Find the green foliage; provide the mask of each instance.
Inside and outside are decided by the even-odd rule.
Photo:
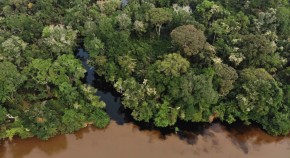
[[[41,34],[43,28],[43,24],[36,19],[31,16],[25,14],[21,14],[15,15],[12,14],[5,19],[8,29],[12,31],[11,32],[17,33],[19,37],[20,37],[26,42],[35,42],[35,39],[33,38],[38,38],[42,35]],[[28,2],[26,4],[22,4],[23,7],[27,6]]]
[[[210,32],[214,33],[214,37],[216,38],[220,38],[219,37],[225,40],[226,40],[230,37],[228,35],[232,34],[235,35],[238,33],[242,33],[247,31],[247,27],[249,26],[250,22],[249,17],[248,17],[242,12],[238,12],[237,14],[228,16],[227,18],[219,19],[213,22],[209,30],[209,32]]]
[[[5,135],[4,138],[9,138],[9,140],[12,140],[13,138],[13,136],[17,135],[21,137],[19,138],[25,139],[23,138],[27,138],[31,136],[29,132],[30,131],[26,131],[28,130],[22,126],[20,121],[17,121],[13,123],[11,128],[10,128],[5,131]]]
[[[257,67],[261,67],[265,68],[270,71],[276,71],[276,68],[281,66],[282,63],[280,55],[275,53],[277,47],[274,41],[271,41],[264,36],[262,35],[251,35],[253,34],[249,35],[243,36],[241,41],[238,46],[239,50],[237,51],[245,56],[245,60],[243,62],[244,67],[250,66]]]
[[[12,35],[12,36],[3,42],[1,46],[2,46],[2,51],[4,52],[0,54],[0,59],[5,60],[3,59],[14,62],[18,64],[20,64],[21,61],[19,59],[21,58],[22,54],[25,49],[27,45],[21,38]]]
[[[58,134],[64,128],[62,124],[61,123],[61,117],[58,112],[51,107],[53,103],[49,101],[44,101],[46,102],[37,103],[33,105],[30,105],[30,109],[25,111],[21,116],[21,118],[23,121],[27,131],[33,136],[34,135],[41,139],[45,140]],[[58,109],[56,110],[60,110],[62,109]]]
[[[275,135],[285,135],[290,132],[290,87],[289,54],[290,49],[289,34],[290,15],[289,0],[262,0],[246,1],[224,0],[130,0],[126,6],[119,0],[92,1],[86,0],[59,1],[55,0],[36,1],[20,0],[0,1],[0,20],[0,138],[12,138],[17,135],[23,138],[35,136],[42,139],[47,139],[61,133],[71,133],[89,124],[93,124],[100,128],[105,128],[109,122],[109,117],[104,110],[105,103],[100,101],[95,88],[82,82],[86,72],[81,62],[73,56],[77,47],[84,47],[89,53],[88,64],[95,67],[96,73],[106,79],[121,94],[124,107],[130,110],[133,118],[138,121],[152,122],[159,127],[175,126],[177,120],[196,122],[212,122],[215,118],[232,124],[240,119],[246,124],[256,122],[269,133]]]
[[[136,60],[127,55],[125,56],[119,56],[118,59],[118,63],[122,69],[123,70],[123,74],[124,72],[126,75],[126,73],[130,75],[131,73],[135,71],[136,64]]]
[[[57,54],[58,55],[65,53],[72,53],[74,48],[76,44],[75,42],[77,34],[77,31],[76,31],[69,27],[66,27],[62,25],[58,25],[54,26],[55,25],[45,26],[42,32],[42,43],[49,49],[50,53],[55,53],[54,58]]]
[[[92,38],[94,39],[86,38],[84,41],[84,45],[86,50],[88,51],[91,58],[95,58],[95,57],[103,52],[104,46],[104,45],[101,40],[96,37]]]
[[[83,78],[86,70],[83,68],[80,61],[76,59],[75,58],[73,55],[61,55],[63,56],[59,56],[52,64],[50,70],[49,68],[50,81],[55,84],[58,85],[60,85],[66,82],[79,82],[79,79]]]
[[[218,93],[214,90],[212,81],[214,76],[214,71],[211,69],[207,69],[202,73],[204,74],[193,76],[193,95],[195,99],[195,102],[199,104],[199,108],[200,108],[203,110],[208,110],[207,107],[208,107],[212,104],[216,104],[218,100]]]
[[[252,119],[258,122],[261,118],[261,117],[269,115],[270,112],[275,112],[279,110],[281,106],[283,97],[283,91],[278,84],[271,75],[267,73],[264,69],[246,69],[241,72],[240,82],[241,84],[238,94],[236,96],[237,102],[238,100],[238,105],[242,112],[247,114],[249,119]]]
[[[246,69],[241,72],[241,76],[238,81],[240,86],[235,93],[236,94],[232,101],[228,103],[224,103],[220,105],[215,108],[219,115],[222,120],[225,120],[230,123],[234,122],[237,118],[243,121],[248,124],[253,121],[260,123],[266,131],[274,135],[278,135],[282,134],[284,135],[289,133],[289,116],[288,111],[290,107],[283,105],[283,98],[284,94],[278,83],[274,79],[274,78],[263,69]]]
[[[195,12],[196,16],[200,22],[206,26],[209,26],[212,22],[229,14],[228,11],[223,8],[223,7],[212,1],[204,0],[196,6],[196,8]]]
[[[65,131],[71,133],[77,130],[78,130],[84,126],[85,116],[83,114],[76,112],[78,111],[72,110],[66,110],[64,113],[63,117],[62,115],[62,122],[67,128],[66,127]]]
[[[175,53],[173,53],[164,56],[164,60],[160,61],[159,60],[155,63],[157,66],[157,72],[162,73],[163,73],[167,76],[169,76],[176,77],[181,75],[182,74],[186,73],[190,65],[190,63],[184,58],[180,55]]]
[[[241,109],[243,113],[247,113],[249,116],[249,118],[257,121],[261,118],[259,117],[269,114],[270,110],[273,109],[278,109],[282,101],[283,93],[282,89],[278,87],[277,83],[273,81],[257,80],[253,80],[255,81],[250,81],[243,84],[242,85],[240,93],[236,96],[238,103],[239,108]]]
[[[257,69],[250,68],[246,69],[243,69],[240,74],[240,79],[244,81],[248,81],[263,80],[270,80],[268,81],[274,80],[274,79],[271,74],[268,73],[265,69],[259,68]]]
[[[201,30],[196,29],[193,25],[185,25],[176,28],[172,31],[170,35],[173,40],[173,42],[177,44],[187,56],[190,56],[195,55],[199,53],[203,50],[204,47],[206,42],[206,38]]]
[[[108,116],[100,109],[105,107],[104,103],[99,101],[99,97],[95,96],[96,89],[87,85],[82,85],[80,80],[84,77],[85,71],[81,64],[81,62],[72,55],[62,55],[53,61],[50,59],[34,59],[28,66],[24,68],[23,73],[26,75],[27,79],[24,89],[30,91],[28,90],[34,89],[33,93],[26,94],[25,101],[29,101],[31,105],[28,105],[30,110],[25,110],[25,115],[21,116],[21,119],[25,120],[25,124],[32,134],[42,139],[47,139],[59,133],[70,133],[83,128],[86,122],[94,121],[99,127],[104,128],[109,122]],[[96,112],[91,112],[94,108]]]
[[[290,12],[289,7],[286,7],[282,6],[284,7],[279,7],[277,11],[277,20],[279,25],[278,26],[277,31],[278,29],[278,34],[282,36],[288,37],[286,36],[290,34]]]
[[[126,14],[121,14],[117,16],[116,19],[120,29],[124,30],[129,29],[130,29],[131,24],[132,26],[131,18]]]
[[[115,12],[120,6],[121,2],[120,0],[105,0],[103,1],[99,1],[97,2],[98,10],[102,13],[107,14],[111,14]]]
[[[27,77],[32,79],[38,83],[43,85],[48,83],[48,72],[51,65],[51,60],[35,59],[26,67],[25,68],[23,72],[28,75],[27,76]]]
[[[174,11],[172,16],[173,16],[172,24],[175,28],[175,26],[185,25],[190,23],[194,23],[194,19],[191,15],[192,11],[190,7],[191,6],[186,5],[184,6],[180,6],[177,4],[173,4],[173,9]]]
[[[217,76],[216,81],[218,85],[217,86],[219,87],[219,91],[220,95],[224,96],[228,94],[234,87],[234,82],[238,79],[238,75],[235,69],[225,64],[219,63],[221,64],[215,64],[214,67],[215,71]]]
[[[13,94],[16,93],[16,92],[20,86],[25,80],[26,78],[18,71],[16,66],[13,63],[5,61],[0,63],[0,100],[3,104],[4,103],[7,101],[15,99]]]
[[[92,113],[90,117],[89,116],[89,120],[93,122],[94,126],[98,127],[99,128],[104,128],[109,124],[110,120],[109,116],[102,110],[98,108],[96,108]]]
[[[290,120],[289,113],[289,109],[285,112],[277,112],[271,115],[274,117],[270,117],[264,120],[263,124],[263,128],[268,132],[273,135],[277,136],[278,135],[285,135],[289,134],[290,127],[289,125],[290,123],[289,118]]]
[[[114,85],[114,86],[117,90],[123,94],[123,100],[122,102],[126,108],[129,108],[133,110],[132,115],[136,120],[140,121],[144,121],[148,122],[153,116],[154,110],[156,107],[156,102],[154,99],[157,95],[156,89],[151,87],[147,82],[149,81],[145,79],[144,80],[142,84],[137,83],[135,79],[134,78],[130,78],[123,81],[122,79],[118,79],[118,80]]]
[[[159,110],[154,119],[154,122],[156,126],[161,127],[165,127],[174,125],[177,119],[178,110],[176,109],[174,109],[168,106],[169,103],[167,102],[163,102],[165,103],[161,104]]]
[[[131,114],[135,120],[149,122],[149,121],[153,116],[152,107],[149,106],[153,106],[149,104],[151,103],[143,102],[139,104],[142,104],[137,106],[139,107],[137,108],[135,108],[132,112]]]
[[[1,104],[0,109],[0,124],[4,124],[6,119],[7,112],[5,108],[4,107],[3,108]]]
[[[148,15],[147,20],[151,22],[150,23],[154,25],[155,26],[157,35],[160,36],[161,28],[163,24],[168,23],[172,21],[172,14],[171,10],[170,10],[167,8],[153,8],[148,11]]]

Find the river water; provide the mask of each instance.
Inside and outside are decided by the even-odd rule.
[[[42,141],[35,138],[31,138],[24,140],[16,138],[12,141],[3,141],[0,147],[0,157],[3,158],[93,158],[185,158],[290,158],[290,137],[273,137],[268,135],[259,129],[254,127],[237,127],[227,128],[219,123],[214,123],[205,127],[201,127],[198,131],[184,131],[177,134],[172,133],[165,135],[158,130],[140,129],[140,127],[123,119],[123,115],[119,113],[120,99],[115,97],[109,92],[100,92],[99,90],[98,95],[100,95],[102,100],[106,101],[109,107],[109,111],[112,118],[111,122],[106,129],[97,129],[91,126],[85,128],[73,134],[61,135],[57,136],[46,141]]]
[[[42,141],[35,138],[31,138],[24,140],[16,138],[12,141],[2,141],[0,145],[0,158],[93,158],[191,158],[290,158],[290,136],[284,137],[273,137],[268,135],[257,127],[251,126],[244,126],[238,125],[229,127],[217,122],[205,125],[197,124],[184,124],[181,131],[177,133],[153,129],[148,125],[134,123],[121,107],[120,96],[109,87],[103,86],[102,80],[93,83],[93,70],[86,65],[89,71],[86,79],[88,83],[93,84],[100,90],[96,93],[101,99],[107,103],[106,109],[111,118],[111,122],[106,129],[99,129],[89,126],[73,134],[60,135],[46,141]]]

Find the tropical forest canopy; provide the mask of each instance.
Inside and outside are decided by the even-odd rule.
[[[216,119],[230,124],[240,120],[246,124],[257,123],[266,131],[273,135],[287,135],[290,131],[290,0],[139,0],[131,0],[127,3],[116,0],[1,0],[0,6],[0,138],[12,138],[17,135],[23,138],[35,136],[42,139],[47,139],[58,134],[75,132],[90,122],[101,129],[109,123],[109,117],[103,109],[106,105],[95,94],[97,89],[82,82],[86,72],[80,60],[75,58],[76,49],[83,47],[90,55],[88,63],[95,68],[96,73],[112,85],[122,96],[122,102],[125,108],[131,111],[131,115],[135,120],[153,123],[157,127],[175,127],[177,120],[192,122],[211,122]]]

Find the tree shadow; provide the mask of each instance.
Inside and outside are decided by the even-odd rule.
[[[95,87],[98,89],[97,95],[106,103],[106,111],[110,116],[112,120],[116,121],[118,125],[122,125],[126,123],[133,123],[135,131],[137,129],[144,132],[150,137],[150,141],[157,138],[165,140],[167,136],[174,135],[178,136],[180,140],[184,141],[191,145],[195,145],[198,141],[198,139],[202,139],[205,143],[210,141],[212,148],[217,148],[220,144],[219,139],[217,133],[223,133],[225,138],[221,139],[227,139],[235,146],[241,149],[246,155],[249,151],[249,143],[256,145],[262,145],[270,143],[276,143],[288,138],[290,138],[290,136],[284,137],[277,137],[271,136],[266,133],[256,124],[248,126],[240,122],[235,123],[230,125],[219,121],[215,121],[212,123],[195,123],[182,121],[178,120],[175,127],[171,127],[161,128],[154,126],[152,119],[149,123],[143,122],[135,121],[131,115],[132,111],[128,109],[125,109],[121,102],[121,94],[117,92],[111,84],[107,83],[103,77],[98,76],[95,74],[93,85]]]
[[[259,146],[274,143],[278,143],[286,139],[290,139],[290,135],[286,136],[273,136],[268,134],[263,130],[261,128],[258,124],[249,125],[245,125],[241,123],[235,123],[237,124],[229,125],[224,125],[223,128],[227,131],[227,135],[231,140],[233,144],[241,148],[244,152],[244,153],[248,153],[249,149],[248,145],[249,143],[255,145]]]
[[[92,129],[90,125],[86,127],[81,129],[80,130],[75,132],[73,135],[74,135],[76,140],[80,140],[83,139],[84,134],[91,132]]]

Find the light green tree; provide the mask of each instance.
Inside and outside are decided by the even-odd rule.
[[[170,10],[166,8],[153,8],[148,11],[147,20],[151,22],[155,27],[157,35],[160,36],[161,29],[163,24],[164,24],[168,23],[172,21],[172,14],[171,10]]]
[[[48,48],[49,53],[52,53],[52,57],[56,58],[55,57],[61,54],[65,54],[72,53],[76,44],[77,31],[74,30],[68,26],[69,27],[66,27],[62,25],[49,25],[51,26],[47,26],[43,29],[41,43]]]
[[[2,52],[0,54],[0,61],[1,59],[1,58],[9,61],[14,62],[18,64],[23,61],[22,60],[23,52],[25,51],[27,44],[27,43],[22,40],[22,39],[17,36],[12,35],[11,37],[7,39],[1,44],[2,50]]]
[[[182,74],[186,73],[190,66],[190,65],[189,61],[188,61],[179,54],[175,53],[173,53],[165,55],[163,60],[157,60],[155,64],[156,64],[157,70],[157,72],[162,73],[163,73],[167,76],[169,76],[176,77],[181,75]]]

